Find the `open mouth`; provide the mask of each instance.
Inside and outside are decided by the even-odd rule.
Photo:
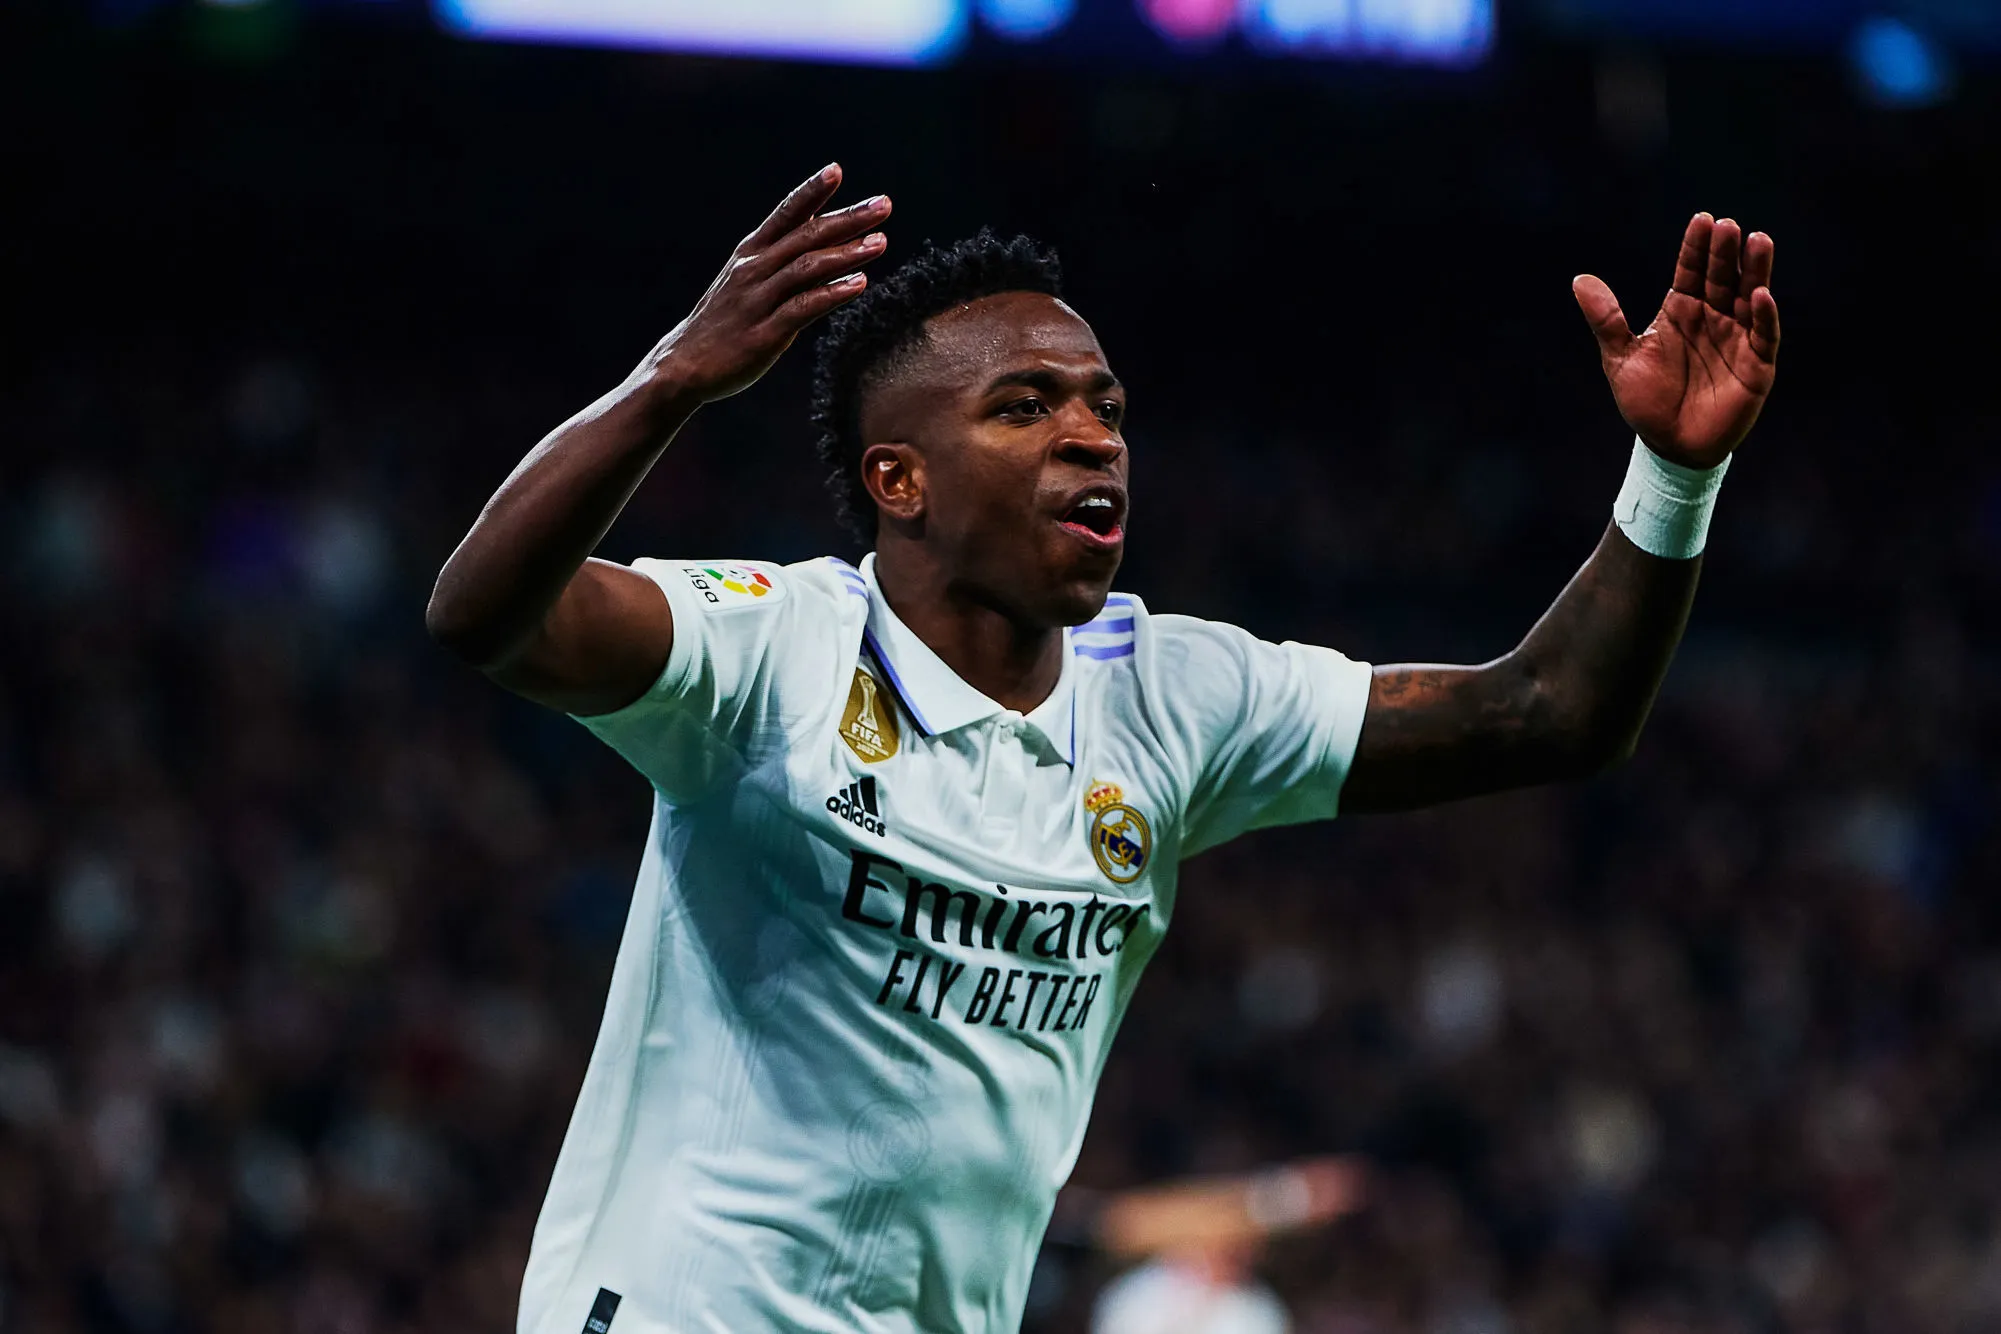
[[[1107,546],[1122,541],[1125,506],[1121,496],[1109,489],[1093,489],[1081,494],[1059,520],[1063,527],[1094,545]]]

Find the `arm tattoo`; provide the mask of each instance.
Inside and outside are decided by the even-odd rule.
[[[1610,526],[1595,552],[1515,651],[1481,666],[1402,664],[1376,668],[1356,758],[1343,794],[1342,808],[1352,811],[1407,809],[1508,788],[1586,776],[1630,755],[1685,626],[1702,562],[1665,560],[1641,551]]]

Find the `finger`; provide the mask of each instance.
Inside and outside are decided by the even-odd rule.
[[[1673,281],[1671,285],[1673,291],[1702,300],[1704,275],[1707,269],[1711,235],[1715,224],[1711,215],[1700,211],[1692,218],[1685,231],[1678,257]]]
[[[1754,231],[1745,238],[1741,263],[1740,298],[1748,303],[1756,289],[1770,285],[1775,255],[1775,244],[1768,234]]]
[[[760,250],[813,216],[837,189],[842,178],[842,172],[838,163],[830,163],[796,187],[745,240],[744,247]]]
[[[866,276],[860,273],[851,273],[830,283],[801,292],[780,305],[768,321],[790,338],[839,306],[855,298],[866,288]]]
[[[818,286],[855,270],[879,257],[886,247],[886,237],[878,231],[841,245],[813,251],[800,257],[771,279],[772,300],[776,301],[810,287]]]
[[[1776,302],[1769,288],[1761,286],[1752,293],[1750,304],[1751,310],[1749,342],[1753,352],[1761,361],[1770,364],[1775,361],[1781,337],[1779,319]]]
[[[1573,279],[1573,295],[1599,344],[1601,355],[1608,360],[1617,360],[1626,355],[1633,341],[1633,335],[1619,303],[1607,284],[1595,276],[1586,274]]]
[[[838,245],[881,224],[890,216],[892,206],[887,196],[879,195],[852,205],[820,215],[799,226],[770,245],[760,258],[759,264],[765,271],[775,273],[806,253]]]
[[[1714,223],[1702,297],[1713,311],[1734,318],[1740,280],[1739,265],[1742,237],[1740,228],[1734,220],[1726,218]]]

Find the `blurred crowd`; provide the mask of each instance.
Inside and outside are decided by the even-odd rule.
[[[1612,779],[1423,814],[1255,836],[1188,866],[1175,922],[1116,1045],[1076,1179],[1107,1188],[1339,1149],[1379,1164],[1376,1198],[1356,1220],[1276,1244],[1265,1267],[1303,1334],[1965,1334],[2001,1323],[2001,937],[1995,930],[1998,680],[1965,613],[1996,587],[1995,473],[1923,513],[1869,512],[1870,488],[1822,488],[1790,518],[1779,446],[1746,458],[1723,502],[1710,593],[1636,761]],[[534,419],[491,448],[487,416],[555,410],[520,387],[488,412],[454,408],[483,390],[246,355],[227,374],[54,378],[21,391],[7,421],[37,460],[2,499],[9,575],[0,633],[0,1329],[48,1334],[437,1334],[508,1329],[528,1235],[593,1034],[646,814],[643,784],[569,722],[509,700],[429,647],[418,614],[434,566]],[[1290,498],[1326,512],[1275,540],[1259,504],[1203,469],[1205,443],[1143,430],[1134,585],[1154,599],[1382,657],[1410,598],[1448,610],[1461,585],[1530,610],[1557,587],[1527,555],[1543,521],[1481,525],[1492,491],[1270,447]],[[639,547],[672,543],[676,512],[728,508],[715,429],[678,446],[626,528]],[[1038,1269],[1030,1329],[1079,1330],[1108,1265],[1054,1244]],[[1859,608],[1885,551],[1909,560],[1890,619],[1778,628],[1818,597]],[[783,385],[749,398],[725,428],[804,438]],[[1399,511],[1482,546],[1327,531]],[[811,479],[779,500],[821,537]],[[1595,514],[1561,522],[1570,559],[1589,549]],[[1338,597],[1272,587],[1324,567]],[[1613,436],[1593,472],[1609,499],[1623,450]],[[1402,572],[1370,595],[1370,543]],[[1793,558],[1753,557],[1786,524]],[[475,479],[436,475],[481,454]]]
[[[1187,866],[1174,922],[1116,1043],[1075,1179],[1107,1190],[1325,1152],[1365,1155],[1377,1175],[1361,1214],[1272,1244],[1259,1267],[1303,1334],[1969,1334],[2001,1328],[2001,472],[1969,321],[1939,312],[1994,287],[2001,251],[1949,202],[1982,172],[1951,170],[1954,122],[1894,154],[1808,97],[1768,108],[1788,148],[1686,190],[1661,160],[1591,157],[1588,77],[1543,82],[1518,116],[1320,107],[1331,125],[1373,124],[1306,174],[1216,97],[1134,84],[1066,109],[1052,83],[1020,117],[939,82],[930,118],[864,108],[918,147],[870,149],[913,224],[891,247],[977,219],[1045,221],[1134,396],[1135,508],[1126,587],[1150,602],[1381,660],[1480,660],[1509,648],[1597,540],[1628,453],[1556,265],[1600,264],[1643,319],[1686,211],[1730,192],[1785,199],[1777,286],[1789,337],[1773,408],[1725,487],[1691,633],[1635,760],[1599,782],[1248,838]],[[43,295],[42,335],[0,383],[0,1330],[8,1334],[496,1334],[509,1328],[531,1228],[593,1039],[648,811],[644,782],[572,723],[508,698],[431,647],[420,622],[430,579],[487,494],[536,437],[609,384],[694,294],[766,191],[798,177],[784,131],[699,198],[700,224],[638,202],[618,168],[660,146],[544,131],[508,90],[556,88],[582,108],[616,79],[508,83],[485,54],[454,66],[466,103],[381,96],[343,65],[214,94],[90,74],[140,146],[77,191],[144,179],[165,232],[53,192],[22,203],[41,245],[10,249],[10,285]],[[765,385],[697,419],[611,537],[612,555],[848,556],[813,474],[798,353]],[[1044,1250],[1030,1299],[1030,1334],[1082,1332],[1113,1265],[1061,1239]],[[1934,268],[1871,285],[1872,216],[1843,198],[1891,180]],[[1042,177],[1038,144],[1076,123],[1096,138]],[[1273,275],[1308,222],[1336,253]],[[619,265],[666,249],[685,267],[664,283]],[[992,160],[922,147],[981,132]],[[1676,135],[1717,120],[1677,92]]]

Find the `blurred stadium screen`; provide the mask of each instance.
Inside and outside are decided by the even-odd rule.
[[[463,35],[504,40],[648,48],[715,54],[898,65],[938,64],[958,55],[977,26],[1004,42],[1053,42],[1141,54],[1147,45],[1195,53],[1237,36],[1261,54],[1373,59],[1450,65],[1477,62],[1490,48],[1493,26],[1492,0],[1124,0],[1132,14],[1093,14],[1081,22],[1076,0],[747,0],[724,6],[705,0],[436,0],[436,13],[447,28]]]
[[[1492,0],[1254,0],[1245,6],[1247,30],[1255,43],[1264,48],[1304,54],[1353,55],[1446,63],[1471,62],[1485,55],[1492,40]]]
[[[725,6],[702,0],[441,0],[436,9],[444,25],[463,34],[500,39],[655,48],[707,53],[885,64],[925,64],[948,57],[963,41],[968,20],[964,0],[745,0]]]

